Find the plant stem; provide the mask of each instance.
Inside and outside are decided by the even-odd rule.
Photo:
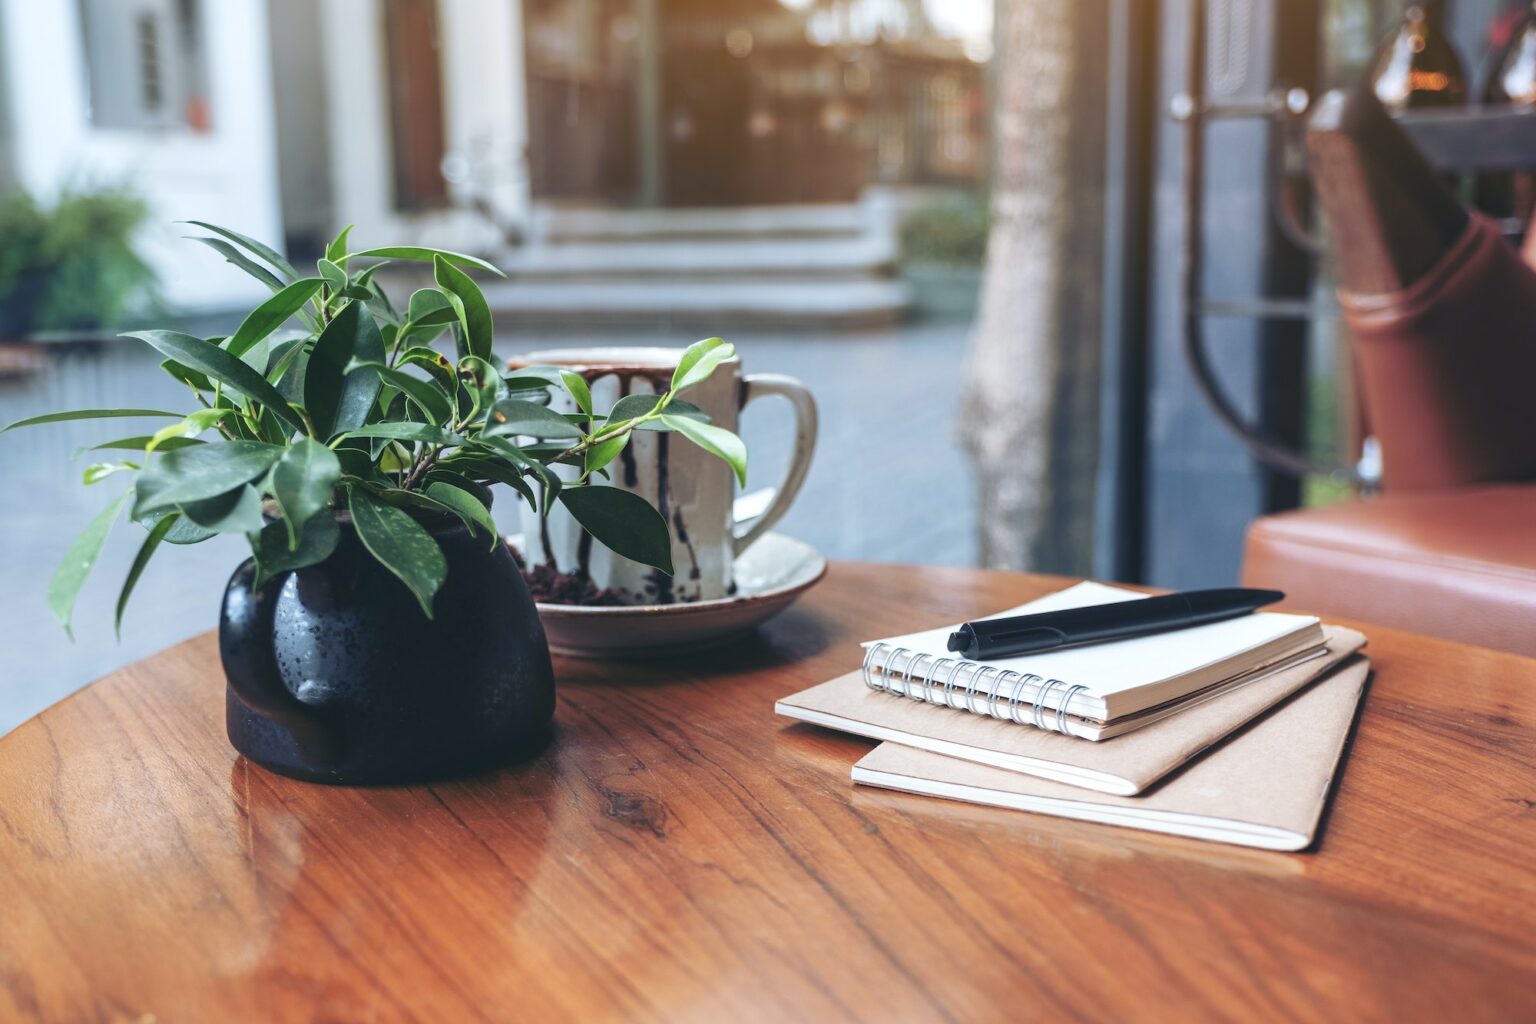
[[[441,445],[432,448],[428,453],[415,464],[405,477],[401,485],[403,490],[411,490],[425,473],[429,471],[437,461],[443,449]]]
[[[658,419],[672,398],[670,391],[663,395],[655,407],[645,414],[625,422],[621,425],[589,436],[570,448],[557,454],[545,463],[546,465],[579,455],[598,444],[632,432],[640,424]]]

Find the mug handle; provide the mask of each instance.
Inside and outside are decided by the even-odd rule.
[[[743,407],[760,396],[777,395],[788,400],[793,410],[795,421],[794,447],[784,478],[774,490],[774,495],[765,511],[749,523],[744,531],[734,537],[734,552],[738,555],[763,535],[787,512],[803,485],[812,461],[818,432],[818,414],[815,399],[803,383],[791,377],[778,374],[752,374],[741,377],[739,406]]]

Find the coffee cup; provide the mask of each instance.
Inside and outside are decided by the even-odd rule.
[[[618,555],[598,544],[559,504],[545,517],[524,506],[522,517],[524,554],[531,571],[542,564],[554,573],[586,578],[610,599],[627,604],[675,604],[721,599],[736,592],[731,570],[736,557],[772,527],[791,506],[803,484],[811,462],[817,435],[817,408],[808,388],[796,379],[776,374],[743,374],[739,354],[721,363],[709,378],[678,396],[698,406],[715,425],[737,432],[742,408],[760,397],[776,395],[787,399],[794,413],[794,442],[786,472],[761,513],[744,522],[735,522],[736,479],[728,464],[673,432],[635,431],[628,445],[607,468],[607,483],[639,494],[662,514],[672,536],[673,576]],[[665,393],[684,350],[680,348],[599,347],[529,352],[511,361],[512,367],[551,366],[581,374],[592,394],[594,408],[602,412],[627,395]],[[562,413],[578,412],[572,397],[562,389],[554,388],[551,408]],[[564,480],[577,477],[576,467],[555,467]]]

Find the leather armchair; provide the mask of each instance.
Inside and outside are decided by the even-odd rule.
[[[1309,132],[1315,187],[1336,246],[1341,283],[1339,299],[1352,341],[1367,419],[1383,450],[1383,493],[1379,498],[1261,517],[1247,531],[1243,582],[1285,590],[1293,606],[1536,656],[1536,273],[1500,236],[1492,222],[1462,210],[1367,91],[1321,112]]]

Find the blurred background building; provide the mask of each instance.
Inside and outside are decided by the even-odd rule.
[[[0,21],[0,61],[5,71],[0,87],[0,186],[49,198],[65,190],[127,183],[148,202],[149,213],[139,237],[146,257],[159,273],[166,301],[185,309],[226,308],[261,295],[261,287],[206,260],[189,260],[175,221],[192,218],[233,223],[258,236],[280,238],[283,226],[267,11],[263,0],[59,0],[43,3],[6,1]]]

